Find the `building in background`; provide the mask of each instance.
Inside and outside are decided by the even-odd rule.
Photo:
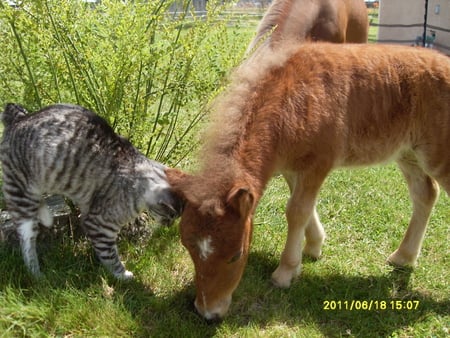
[[[410,45],[418,44],[421,45],[424,31],[425,15],[425,9],[426,3],[428,9],[426,17],[426,46],[437,49],[447,54],[450,54],[450,0],[380,0],[379,11],[379,19],[378,42],[383,43],[398,43]]]

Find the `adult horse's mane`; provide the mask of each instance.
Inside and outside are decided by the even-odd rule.
[[[356,43],[363,43],[367,42],[368,34],[368,20],[366,6],[362,0],[274,0],[267,10],[258,27],[256,35],[249,44],[246,54],[248,55],[260,46],[270,45],[272,48],[283,49],[285,45],[300,41],[304,42],[309,41],[325,41],[339,43],[347,42]]]
[[[258,33],[249,47],[249,50],[253,49],[256,43],[273,31],[275,28],[279,28],[272,33],[272,38],[276,41],[281,39],[285,30],[287,25],[290,24],[295,27],[296,26],[301,26],[301,24],[297,24],[298,21],[302,19],[295,10],[291,9],[295,5],[293,1],[274,1],[271,6],[270,9],[263,18],[259,25]]]

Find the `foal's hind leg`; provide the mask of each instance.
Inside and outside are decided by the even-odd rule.
[[[415,158],[411,157],[404,157],[398,161],[399,166],[403,173],[408,184],[409,191],[413,206],[413,213],[408,228],[402,241],[398,249],[389,256],[388,262],[394,265],[403,266],[414,266],[419,255],[426,228],[431,212],[439,193],[439,187],[436,181],[424,172],[417,162]]]
[[[118,232],[120,227],[109,223],[105,222],[101,216],[96,216],[88,215],[83,221],[84,228],[93,245],[96,255],[100,261],[117,279],[124,280],[133,278],[133,273],[127,270],[120,260],[116,243]]]
[[[291,190],[291,196],[288,203],[286,211],[286,215],[288,223],[288,231],[286,243],[281,258],[279,265],[272,275],[272,281],[276,286],[283,287],[289,287],[293,277],[300,273],[302,257],[301,249],[306,231],[307,239],[312,241],[305,249],[309,252],[316,256],[320,254],[321,246],[324,238],[323,229],[318,220],[315,210],[315,205],[317,194],[325,176],[321,177],[314,175],[300,175],[287,179]],[[312,228],[307,230],[308,226]]]
[[[53,216],[49,208],[45,202],[43,201],[42,200],[38,211],[38,219],[40,222],[42,224],[47,227],[51,227],[53,224]]]

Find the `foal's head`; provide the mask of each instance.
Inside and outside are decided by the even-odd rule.
[[[169,169],[166,174],[172,187],[185,201],[185,206],[181,217],[180,228],[182,244],[187,248],[194,263],[196,275],[195,280],[197,294],[194,304],[199,313],[208,320],[219,319],[225,315],[231,302],[232,293],[236,288],[241,278],[247,260],[252,231],[252,216],[255,204],[254,194],[247,185],[232,181],[219,184],[211,184],[207,178],[200,176],[192,176],[184,174],[177,170]]]

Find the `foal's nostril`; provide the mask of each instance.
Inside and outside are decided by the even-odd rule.
[[[204,314],[199,311],[195,305],[195,303],[193,303],[193,310],[198,314],[205,320],[208,325],[213,325],[220,324],[223,320],[223,318],[217,313],[210,313],[208,312]]]

